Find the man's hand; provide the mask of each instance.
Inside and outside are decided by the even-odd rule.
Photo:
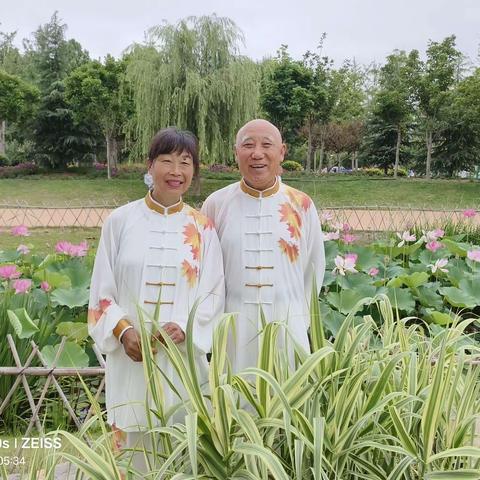
[[[125,352],[133,361],[138,362],[142,362],[141,338],[135,329],[128,329],[123,335],[121,341],[123,345]]]
[[[185,341],[185,334],[181,328],[177,323],[172,322],[168,322],[162,327],[165,332],[175,344],[179,344]],[[160,342],[164,344],[163,338],[158,331],[153,334],[152,339]]]

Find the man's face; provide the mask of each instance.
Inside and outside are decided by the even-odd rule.
[[[258,190],[263,190],[270,187],[275,183],[275,179],[280,170],[280,165],[284,159],[285,151],[285,145],[281,142],[281,137],[277,129],[268,122],[259,120],[250,122],[240,130],[235,148],[236,159],[241,173],[244,179],[249,186]]]

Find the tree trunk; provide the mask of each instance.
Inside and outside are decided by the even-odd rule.
[[[313,122],[309,120],[308,125],[308,150],[306,164],[306,171],[309,172],[311,171],[311,168],[314,151],[313,144]]]
[[[320,149],[319,160],[319,172],[321,173],[323,168],[323,164],[325,149],[325,141],[323,137],[322,137]]]
[[[351,163],[351,168],[353,172],[355,169],[355,156],[356,152],[354,151],[352,152]]]
[[[429,128],[426,133],[427,158],[426,159],[426,177],[427,179],[431,179],[431,171],[432,151],[433,137],[433,133]]]
[[[395,156],[394,173],[394,178],[397,178],[400,156],[401,135],[401,133],[400,126],[399,128],[398,126],[397,133],[397,139]]]
[[[106,136],[106,146],[107,166],[107,177],[110,181],[111,177],[111,137],[109,133],[107,133]]]
[[[111,179],[112,168],[117,168],[117,161],[118,151],[117,142],[112,132],[107,132],[105,135],[107,151],[107,179]]]
[[[317,149],[314,149],[313,162],[313,171],[316,172],[317,170]]]
[[[6,147],[5,135],[6,127],[6,121],[4,120],[0,120],[0,155],[5,155]]]

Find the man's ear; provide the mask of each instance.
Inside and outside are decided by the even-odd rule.
[[[238,146],[234,145],[233,148],[234,157],[237,164],[238,165],[237,147]]]
[[[287,153],[288,149],[286,144],[284,143],[282,143],[281,151],[282,157],[282,162],[283,162]]]

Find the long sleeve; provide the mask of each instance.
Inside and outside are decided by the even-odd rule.
[[[114,270],[116,251],[116,245],[113,227],[113,220],[110,216],[103,226],[100,240],[95,259],[90,288],[90,294],[88,314],[88,327],[89,333],[102,353],[111,353],[121,345],[113,333],[114,328],[120,320],[127,316],[118,303],[117,287],[115,279]]]
[[[203,247],[202,250],[202,260],[199,274],[195,300],[199,301],[196,312],[193,329],[193,341],[199,353],[204,354],[210,351],[211,347],[213,331],[219,318],[224,311],[225,299],[225,291],[222,253],[220,245],[215,229],[210,226],[203,231],[202,238]],[[177,322],[185,332],[187,319]]]
[[[325,270],[325,255],[323,237],[321,226],[317,211],[312,201],[312,203],[307,212],[307,255],[305,256],[304,275],[305,292],[309,303],[312,289],[312,284],[313,274],[315,276],[318,293],[322,287]]]

